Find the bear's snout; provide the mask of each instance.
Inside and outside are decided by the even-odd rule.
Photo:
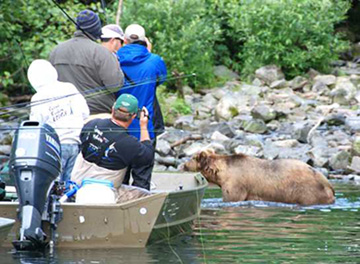
[[[184,163],[183,168],[181,168],[185,171],[196,172],[198,171],[197,161],[196,161],[193,159],[190,160]]]

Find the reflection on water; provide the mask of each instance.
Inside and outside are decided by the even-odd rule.
[[[217,189],[208,189],[202,205],[203,210],[200,217],[195,223],[193,232],[188,235],[179,236],[174,239],[153,245],[144,249],[90,250],[57,250],[53,256],[45,255],[12,255],[9,249],[0,249],[0,263],[219,263],[250,263],[254,262],[271,263],[360,263],[360,186],[353,185],[348,183],[335,182],[336,196],[336,203],[332,205],[303,207],[285,204],[264,202],[250,202],[224,203],[221,199],[221,191]]]

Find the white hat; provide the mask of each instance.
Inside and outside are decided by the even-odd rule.
[[[124,35],[123,31],[120,26],[119,26],[115,24],[111,24],[104,26],[102,29],[102,33],[101,37],[102,39],[111,38],[118,38],[122,40],[124,40]]]
[[[131,43],[137,41],[146,41],[145,36],[145,29],[141,26],[137,24],[132,24],[128,26],[125,31],[125,38]]]

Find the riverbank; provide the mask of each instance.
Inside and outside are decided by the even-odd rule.
[[[252,82],[241,82],[237,75],[222,66],[218,66],[214,73],[219,78],[229,80],[220,87],[202,90],[196,94],[190,87],[184,87],[185,101],[191,108],[191,115],[177,117],[157,140],[155,171],[178,171],[183,163],[196,153],[205,148],[212,148],[217,152],[225,154],[242,153],[266,159],[292,158],[301,160],[321,170],[327,177],[332,178],[360,181],[360,66],[356,63],[339,61],[334,64],[333,74],[325,75],[312,70],[305,77],[299,76],[291,80],[286,80],[280,69],[271,65],[258,69]],[[13,133],[19,122],[19,118],[9,116],[0,122],[0,160],[5,161],[10,153]],[[26,119],[28,109],[21,109],[15,116]],[[166,103],[171,106],[176,99],[175,95],[167,98]],[[5,168],[1,165],[0,170]]]
[[[213,148],[217,152],[227,154],[242,153],[267,159],[292,158],[301,160],[317,168],[330,178],[360,181],[360,66],[356,63],[338,61],[334,66],[333,74],[325,75],[311,70],[306,77],[299,76],[291,80],[285,80],[284,75],[279,68],[270,65],[257,70],[253,81],[248,83],[239,81],[236,74],[231,72],[223,67],[216,69],[221,78],[230,78],[222,87],[205,90],[195,94],[189,87],[185,88],[185,101],[191,108],[192,114],[177,118],[164,134],[160,136],[157,143],[156,170],[164,170],[175,171],[179,169],[180,165],[197,152],[205,148]],[[175,96],[166,100],[169,105],[175,100]]]

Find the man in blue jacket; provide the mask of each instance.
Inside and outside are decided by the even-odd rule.
[[[137,24],[132,24],[127,27],[125,31],[124,41],[125,45],[117,52],[122,70],[125,77],[125,83],[122,89],[116,95],[117,97],[124,93],[128,93],[134,95],[138,100],[139,104],[139,108],[146,107],[149,113],[149,118],[148,129],[152,143],[155,147],[156,141],[156,136],[164,132],[164,123],[161,111],[156,96],[156,88],[166,80],[167,72],[166,65],[161,57],[150,52],[151,47],[145,35],[145,31],[143,27]],[[152,169],[154,164],[138,168],[129,169],[124,181],[125,184],[129,182],[130,174],[132,170],[133,181],[132,185],[150,190],[150,185]],[[134,120],[128,129],[128,133],[140,139],[140,131],[139,120]]]

